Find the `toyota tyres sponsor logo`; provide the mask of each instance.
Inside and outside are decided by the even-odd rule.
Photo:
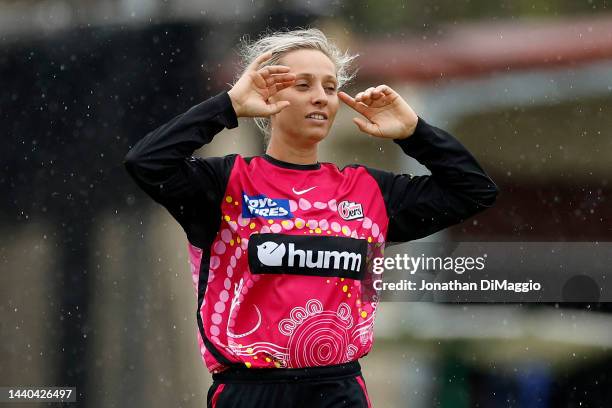
[[[360,219],[364,217],[362,206],[360,203],[349,201],[342,201],[338,206],[338,212],[341,218],[348,221],[349,220]]]
[[[268,219],[290,219],[294,217],[290,210],[289,201],[288,199],[274,198],[269,198],[262,194],[251,196],[243,193],[242,214],[243,218],[249,218],[260,217]]]
[[[248,249],[249,263],[252,273],[259,274],[269,273],[276,274],[290,274],[324,276],[334,276],[361,279],[365,268],[365,259],[367,251],[367,242],[363,240],[341,237],[297,236],[278,234],[252,234],[249,240]]]

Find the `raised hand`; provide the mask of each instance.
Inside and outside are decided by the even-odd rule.
[[[403,99],[400,95],[387,85],[380,85],[376,87],[370,87],[366,91],[360,92],[353,98],[344,92],[339,92],[338,95],[340,100],[359,113],[366,118],[358,117],[353,118],[353,122],[365,133],[377,137],[393,139],[401,139],[411,136],[415,129],[418,119],[418,117],[414,111]]]
[[[260,65],[272,57],[272,52],[270,51],[257,57],[247,68],[243,74],[228,93],[237,116],[240,117],[266,117],[278,113],[289,105],[290,101],[279,101],[275,103],[269,103],[268,98],[279,91],[292,85],[295,80],[295,74],[289,73],[290,68],[282,65],[272,65],[257,69]]]

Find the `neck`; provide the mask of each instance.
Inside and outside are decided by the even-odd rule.
[[[293,144],[289,144],[280,138],[276,138],[272,137],[266,150],[266,154],[274,158],[275,159],[289,163],[298,164],[313,164],[317,163],[318,152],[316,143],[304,146],[297,146]]]

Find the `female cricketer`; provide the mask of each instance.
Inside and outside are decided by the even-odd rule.
[[[171,213],[185,231],[197,301],[198,338],[202,357],[214,380],[208,392],[207,407],[371,407],[358,360],[372,349],[373,325],[379,298],[370,285],[372,258],[381,257],[386,242],[406,242],[426,236],[461,221],[493,205],[499,190],[466,148],[449,133],[424,121],[397,92],[385,84],[368,88],[353,97],[339,90],[351,77],[348,67],[354,56],[342,52],[316,28],[269,33],[244,48],[245,69],[231,88],[211,97],[149,133],[128,152],[124,165],[140,187]],[[342,168],[318,160],[318,144],[326,138],[342,103],[358,114],[353,120],[359,130],[373,137],[387,139],[430,170],[432,175],[418,176],[393,173],[356,164]],[[222,157],[193,157],[193,152],[215,138],[224,129],[238,127],[238,117],[254,118],[267,140],[266,154],[250,157],[233,154]]]

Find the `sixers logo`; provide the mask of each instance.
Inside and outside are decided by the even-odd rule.
[[[348,201],[342,201],[338,206],[338,215],[345,220],[351,220],[360,219],[364,217],[362,206],[360,203]]]

